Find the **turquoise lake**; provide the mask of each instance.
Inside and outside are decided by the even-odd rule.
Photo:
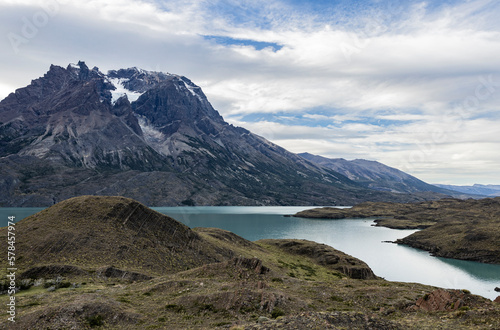
[[[492,299],[496,298],[500,293],[494,291],[494,287],[500,287],[500,265],[495,265],[433,257],[426,252],[403,246],[384,242],[402,238],[414,232],[414,230],[396,230],[373,226],[373,219],[318,220],[298,218],[283,217],[311,207],[161,207],[154,210],[172,217],[190,227],[215,227],[231,231],[249,240],[255,240],[267,238],[295,238],[311,240],[329,245],[364,261],[372,268],[376,275],[391,281],[416,282],[440,287],[458,289],[467,289],[473,293]],[[40,208],[0,208],[0,225],[5,227],[8,216],[13,215],[19,220],[42,209]]]

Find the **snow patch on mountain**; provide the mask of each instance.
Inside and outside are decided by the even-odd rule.
[[[115,104],[118,99],[125,95],[126,95],[129,101],[132,102],[136,101],[143,93],[139,92],[135,92],[125,88],[124,83],[130,80],[127,78],[108,78],[109,81],[114,85],[116,89],[111,91],[112,97],[112,104]]]
[[[195,87],[191,86],[187,83],[184,81],[183,81],[185,85],[186,88],[190,91],[192,95],[197,97],[200,98],[200,97],[195,91]]]
[[[199,86],[197,86],[190,81],[188,79],[186,82],[186,78],[181,76],[178,76],[179,80],[183,82],[185,87],[191,94],[192,95],[196,97],[201,101],[203,102],[203,98],[201,97],[199,93],[201,89]]]

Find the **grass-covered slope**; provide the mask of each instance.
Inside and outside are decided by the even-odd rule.
[[[500,198],[493,199],[470,200],[449,205],[448,211],[443,212],[442,218],[438,218],[437,224],[426,229],[415,233],[398,241],[399,243],[426,250],[437,256],[490,263],[500,264]]]
[[[119,268],[156,275],[188,269],[207,263],[219,261],[231,255],[231,251],[216,246],[205,241],[188,227],[133,200],[121,197],[107,197],[83,196],[64,201],[22,220],[16,224],[16,248],[18,252],[16,266],[21,269],[50,264],[63,264],[93,270],[106,265],[113,265]],[[6,241],[7,229],[3,227],[0,231],[2,242]]]
[[[500,305],[464,291],[438,289],[420,284],[388,282],[375,276],[365,263],[325,245],[303,240],[265,240],[250,242],[230,232],[212,228],[191,229],[132,200],[116,197],[79,197],[56,205],[16,224],[17,279],[16,286],[20,289],[16,294],[16,323],[8,322],[6,310],[0,311],[0,328],[19,329],[182,329],[420,329],[500,328]],[[6,305],[10,298],[4,290],[0,296],[0,304]],[[0,230],[2,242],[6,241],[6,227]]]
[[[422,230],[398,241],[399,243],[426,250],[437,256],[490,263],[500,263],[500,198],[475,200],[443,199],[438,201],[402,204],[398,203],[364,203],[357,205],[350,209],[321,208],[308,210],[298,213],[294,216],[310,218],[353,218],[382,217],[376,221],[377,225],[392,228],[405,229],[418,228]]]

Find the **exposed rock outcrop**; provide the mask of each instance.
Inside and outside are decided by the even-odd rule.
[[[464,299],[465,295],[463,292],[456,290],[451,291],[451,290],[438,289],[426,295],[418,300],[414,306],[418,309],[428,311],[446,311],[457,310],[465,305]]]
[[[257,258],[251,258],[251,259],[243,257],[240,256],[240,257],[232,259],[232,261],[231,261],[236,267],[240,267],[248,269],[253,271],[257,274],[264,274],[268,272],[269,268],[265,267],[262,263],[262,261]]]
[[[460,309],[467,310],[474,306],[481,304],[477,297],[461,290],[441,289],[437,289],[427,294],[417,300],[414,306],[409,307],[409,309],[416,310],[422,310],[430,312],[443,311],[455,311]]]
[[[310,258],[319,264],[342,273],[352,278],[359,279],[375,279],[376,277],[372,270],[367,264],[360,260],[335,249],[329,246],[305,240],[299,240],[283,239],[275,240],[267,239],[259,241],[264,244],[273,245],[288,253],[306,256]]]

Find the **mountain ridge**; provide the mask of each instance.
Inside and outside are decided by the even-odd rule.
[[[456,185],[434,184],[434,185],[442,188],[459,192],[469,194],[473,194],[491,197],[496,197],[500,196],[500,185],[493,185],[475,184],[471,186],[465,185],[464,186]]]
[[[201,89],[186,77],[173,74],[147,71],[135,68],[111,70],[105,75],[96,67],[91,69],[82,61],[65,68],[53,65],[43,77],[33,80],[31,84],[12,93],[0,103],[0,173],[4,179],[0,181],[0,206],[47,206],[68,198],[80,195],[122,195],[136,199],[150,206],[190,205],[351,205],[367,200],[415,201],[442,197],[434,193],[414,195],[375,191],[347,178],[342,174],[310,162],[243,128],[228,124],[212,106]]]
[[[340,173],[352,180],[368,188],[381,191],[388,191],[398,193],[413,193],[430,191],[459,198],[478,197],[464,192],[460,194],[453,190],[438,186],[429,184],[421,180],[398,169],[393,168],[376,161],[361,159],[347,160],[340,158],[328,158],[308,153],[299,153],[300,156],[312,162]]]

